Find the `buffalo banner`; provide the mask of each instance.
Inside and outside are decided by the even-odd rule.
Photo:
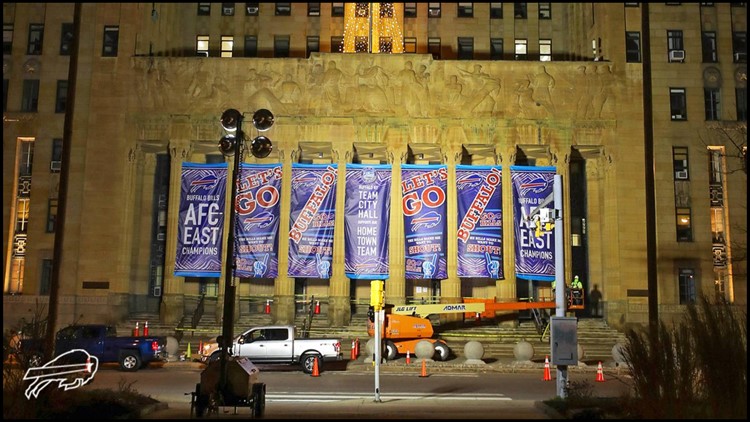
[[[347,277],[354,279],[387,279],[389,274],[389,260],[388,237],[390,215],[391,165],[373,165],[347,164],[346,168],[345,229],[345,270]]]
[[[552,230],[541,232],[541,236],[536,236],[536,221],[539,217],[538,208],[555,208],[553,202],[555,167],[517,166],[511,166],[511,179],[513,187],[514,224],[516,246],[515,250],[516,268],[516,277],[522,279],[552,281],[555,277],[554,235]]]
[[[302,164],[294,163],[292,167],[290,224],[289,239],[289,276],[328,279],[331,275],[331,264],[333,253],[337,173],[337,164]]]
[[[447,167],[443,165],[418,165],[402,164],[402,207],[404,218],[405,246],[405,278],[410,279],[447,279],[447,262],[446,257],[447,243],[446,239],[447,189]]]
[[[181,195],[179,207],[177,248],[174,276],[187,277],[219,277],[222,270],[222,248],[224,217],[224,208],[226,197],[227,163],[211,164],[204,164],[183,162],[181,176]]]
[[[462,277],[476,277],[498,279],[504,278],[503,267],[502,222],[502,175],[500,166],[479,166],[457,165],[456,170],[457,201],[458,215],[457,247],[458,257],[457,276]]]
[[[282,164],[249,164],[241,163],[240,175],[238,181],[236,207],[235,242],[236,266],[235,273],[237,277],[256,278],[273,278],[278,276],[278,237],[280,209],[280,196],[282,177]]]

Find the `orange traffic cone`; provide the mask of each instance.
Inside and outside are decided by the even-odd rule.
[[[596,382],[605,382],[601,360],[598,364],[597,371]]]
[[[267,300],[264,311],[266,315],[271,313],[270,303],[270,300]]]
[[[148,336],[149,332],[148,324],[148,320],[147,322],[146,320],[144,328],[143,333],[144,336]]]
[[[355,340],[352,340],[350,358],[350,360],[356,360],[356,345]]]
[[[138,337],[139,335],[139,330],[140,332],[139,326],[139,322],[136,322],[135,327],[133,331],[133,336]]]
[[[406,364],[410,364],[411,362],[410,353],[411,352],[407,351],[406,360]]]
[[[92,365],[90,356],[88,356],[86,360],[86,367],[85,372],[91,373],[92,371]]]
[[[359,353],[360,343],[358,338],[356,338],[355,343],[355,359],[358,357]]]
[[[548,356],[545,356],[544,373],[543,381],[550,381],[551,379],[550,366]]]
[[[320,376],[319,371],[318,361],[318,357],[315,357],[313,363],[313,370],[311,376],[316,377]]]
[[[426,368],[426,362],[423,358],[422,365],[422,367],[420,377],[428,377],[427,371]]]
[[[314,311],[315,314],[320,314],[320,302],[318,301],[317,300],[315,306]]]

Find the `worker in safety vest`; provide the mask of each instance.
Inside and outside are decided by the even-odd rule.
[[[580,281],[578,276],[576,275],[574,278],[573,282],[571,284],[571,288],[576,289],[582,289],[583,287],[581,282]]]

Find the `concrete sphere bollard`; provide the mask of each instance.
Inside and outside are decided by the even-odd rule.
[[[179,344],[178,340],[174,337],[170,336],[166,336],[166,345],[165,349],[169,358],[176,358],[176,355],[179,349]]]
[[[614,361],[617,366],[628,366],[625,357],[625,345],[618,342],[613,346],[612,351],[612,356]]]
[[[583,362],[585,358],[585,351],[581,344],[578,344],[577,347],[578,360],[578,364],[583,364]]]
[[[420,340],[415,347],[415,354],[418,359],[422,359],[431,360],[434,355],[435,351],[434,345],[432,342],[425,340]]]
[[[534,356],[534,350],[533,346],[529,342],[523,341],[519,341],[514,347],[513,351],[516,361],[523,362],[530,361]]]
[[[371,357],[374,353],[374,345],[375,341],[374,338],[369,338],[366,344],[366,354]]]
[[[470,341],[465,344],[464,349],[464,353],[466,357],[466,364],[482,364],[486,363],[482,360],[484,353],[484,347],[480,342],[476,341]]]

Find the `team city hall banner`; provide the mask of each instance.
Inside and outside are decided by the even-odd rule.
[[[282,179],[282,164],[249,164],[241,163],[240,175],[237,188],[235,239],[236,266],[235,273],[236,277],[255,278],[273,278],[278,276],[278,235],[280,215],[280,195]]]
[[[447,279],[446,241],[447,181],[447,165],[418,165],[402,164],[402,207],[404,218],[405,244],[405,279]]]
[[[205,164],[183,162],[181,177],[181,197],[179,207],[177,250],[174,275],[185,277],[219,277],[222,270],[222,253],[224,214],[224,207],[226,196],[227,163]]]
[[[502,175],[500,166],[479,166],[457,165],[456,170],[457,202],[458,214],[457,248],[458,256],[457,276],[462,277],[476,277],[498,279],[503,279],[502,210]]]
[[[345,231],[345,270],[347,277],[354,279],[387,279],[389,274],[389,259],[388,238],[390,215],[391,165],[374,165],[346,164]]]
[[[289,263],[288,276],[293,277],[303,277],[327,279],[331,276],[331,264],[333,253],[337,168],[337,164],[305,164],[293,163],[291,181],[291,203],[289,241]]]
[[[514,225],[516,245],[515,251],[516,265],[516,277],[522,279],[552,281],[555,277],[555,259],[554,254],[555,248],[553,231],[544,231],[540,237],[535,236],[536,227],[534,220],[528,217],[535,210],[541,206],[545,208],[554,208],[554,185],[555,167],[517,166],[511,166],[511,179],[513,186]]]

